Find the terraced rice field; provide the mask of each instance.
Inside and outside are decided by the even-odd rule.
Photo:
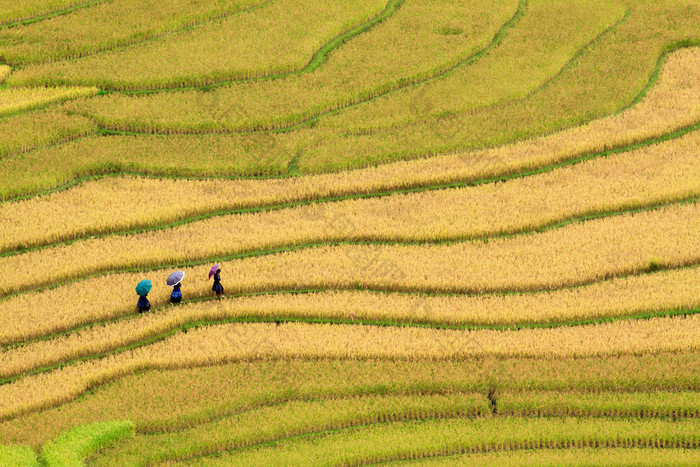
[[[695,0],[393,0],[312,2],[305,0],[89,0],[0,1],[0,465],[407,465],[696,465],[700,460],[700,1]],[[184,270],[183,303],[170,306],[167,276]],[[151,279],[150,312],[138,313],[134,288],[141,279]],[[214,298],[208,271],[219,262],[226,299]]]

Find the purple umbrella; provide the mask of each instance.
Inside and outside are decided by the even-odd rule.
[[[214,275],[219,268],[219,264],[218,263],[212,267],[208,276],[210,280],[213,275]]]
[[[176,271],[171,274],[167,279],[166,284],[169,286],[173,287],[179,283],[181,282],[185,275],[186,274],[182,271]]]

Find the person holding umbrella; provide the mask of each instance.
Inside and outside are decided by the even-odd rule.
[[[221,297],[225,298],[223,286],[221,285],[221,281],[220,274],[221,270],[218,263],[212,267],[209,273],[209,280],[214,276],[214,283],[212,288],[215,297]]]
[[[173,287],[173,292],[171,293],[170,302],[172,304],[180,303],[182,299],[181,286],[182,279],[184,278],[185,274],[183,271],[176,271],[170,275],[167,279],[166,284],[171,287]]]
[[[137,305],[140,314],[145,311],[149,311],[151,306],[147,296],[153,286],[149,280],[142,280],[137,284],[136,289],[136,293],[140,296]]]

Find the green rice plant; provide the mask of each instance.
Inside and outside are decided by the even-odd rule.
[[[128,438],[134,436],[134,424],[129,421],[110,421],[74,427],[44,445],[41,452],[41,460],[50,466],[80,467],[84,465],[81,459],[121,439]]]
[[[503,415],[518,416],[569,416],[592,417],[609,416],[630,418],[645,417],[686,418],[700,418],[700,392],[670,392],[622,393],[592,393],[588,394],[548,391],[522,392],[504,391],[497,394],[498,413]]]
[[[351,1],[329,0],[321,4],[310,0],[276,0],[229,18],[225,18],[179,34],[173,34],[140,46],[116,50],[75,60],[27,66],[13,74],[8,81],[9,86],[89,83],[103,89],[153,89],[211,84],[216,82],[265,77],[300,71],[321,47],[338,35],[372,19],[387,5],[387,0]],[[198,91],[196,95],[202,107],[209,107],[209,96]],[[111,101],[113,98],[100,98],[99,101]],[[67,34],[73,28],[66,28]]]
[[[495,145],[491,140],[474,144],[474,136],[483,138],[485,131],[496,131],[501,143],[523,138],[523,130],[514,131],[512,125],[504,125],[503,119],[513,120],[515,127],[534,124],[543,127],[539,132],[529,127],[527,137],[575,125],[620,109],[628,104],[643,85],[631,87],[630,80],[646,80],[666,45],[677,37],[685,39],[692,18],[681,17],[682,21],[673,32],[654,26],[669,37],[657,38],[657,46],[641,54],[630,52],[636,62],[618,73],[598,73],[601,62],[609,58],[596,55],[590,58],[599,62],[590,65],[588,54],[599,50],[600,44],[619,36],[606,34],[579,57],[577,51],[620,18],[624,12],[620,4],[611,4],[612,11],[605,11],[605,20],[577,42],[569,42],[580,31],[582,22],[565,16],[575,11],[571,4],[560,5],[563,14],[551,15],[551,5],[534,2],[532,9],[540,8],[550,14],[533,14],[542,24],[531,24],[521,30],[544,42],[533,45],[525,52],[516,47],[527,42],[520,38],[507,36],[498,51],[507,49],[514,57],[493,55],[495,63],[474,63],[476,69],[499,70],[495,80],[489,70],[486,75],[453,80],[453,89],[437,91],[436,96],[443,101],[456,102],[459,95],[480,97],[486,92],[486,100],[473,102],[458,111],[444,108],[431,97],[411,96],[395,106],[411,112],[410,125],[397,128],[391,126],[382,131],[359,129],[360,135],[351,133],[353,125],[346,121],[317,128],[313,132],[321,142],[304,158],[319,164],[318,157],[331,157],[341,165],[316,169],[322,171],[367,166],[367,158],[377,163],[400,158],[413,158],[441,152]],[[280,84],[275,81],[240,85],[214,91],[220,103],[235,102],[234,111],[226,113],[228,104],[216,105],[214,111],[208,106],[196,106],[197,92],[138,97],[115,96],[75,105],[78,111],[87,111],[103,125],[116,130],[154,132],[235,131],[287,127],[339,108],[328,104],[318,111],[314,100],[296,92],[277,92]],[[605,84],[606,88],[625,86],[625,102],[618,93],[607,96],[619,105],[615,107],[595,96],[571,102],[580,112],[572,116],[570,111],[535,116],[530,107],[533,101],[548,99],[535,107],[542,109],[562,105],[559,98],[562,88],[574,85],[581,87],[599,84],[600,79],[621,81]],[[640,34],[628,41],[638,46],[649,37],[639,33],[662,15],[673,16],[675,11],[664,11],[666,5],[655,8],[640,7],[630,14],[630,20],[619,25]],[[535,80],[523,79],[521,70],[539,71],[540,66],[513,66],[511,58],[527,61],[533,50],[541,50],[540,62],[546,71]],[[598,2],[578,3],[586,11],[578,12],[582,17],[604,14]],[[568,54],[557,51],[562,60],[557,64],[552,61],[551,43],[567,48]],[[523,97],[555,76],[553,83],[527,99],[511,102],[513,98]],[[464,80],[499,91],[464,90]],[[256,95],[251,89],[268,86],[273,90],[266,99]],[[286,113],[270,112],[286,102],[293,106]],[[569,75],[582,63],[591,68],[575,76]],[[514,86],[524,86],[509,97],[502,94]],[[369,110],[373,115],[396,114],[393,108],[386,112]],[[430,107],[433,111],[426,117],[420,117],[422,107]],[[382,99],[356,108],[373,109]],[[165,115],[159,109],[166,105],[172,111]],[[543,32],[544,29],[555,35],[550,41]],[[426,84],[430,88],[440,85],[440,80]],[[552,18],[560,18],[561,24],[552,24]],[[315,93],[316,86],[303,86]],[[581,108],[592,100],[592,108]],[[571,67],[564,67],[576,55]],[[464,143],[465,136],[471,138],[468,145]],[[352,161],[360,155],[365,161]],[[504,140],[504,131],[511,139]],[[359,121],[370,121],[363,116]],[[405,92],[414,93],[414,87]],[[334,85],[333,90],[344,88]]]
[[[36,453],[28,446],[16,445],[0,445],[0,465],[6,466],[23,467],[32,467],[39,466]]]
[[[151,173],[167,177],[220,177],[235,178],[253,175],[262,176],[276,176],[286,174],[289,164],[295,155],[295,145],[303,142],[303,138],[288,139],[283,142],[263,135],[228,135],[158,136],[94,136],[31,152],[12,158],[0,159],[0,168],[9,177],[0,181],[0,199],[5,200],[34,191],[28,187],[53,187],[61,185],[75,178],[114,173]],[[150,187],[142,185],[138,190],[142,195],[149,193]],[[75,116],[70,118],[86,122],[94,128],[93,124],[87,119]],[[140,179],[139,184],[147,181]]]
[[[35,452],[28,446],[12,446],[0,445],[0,464],[4,466],[28,467],[33,466],[46,465],[50,467],[79,467],[84,465],[83,458],[121,439],[134,437],[134,425],[129,421],[110,421],[75,427],[61,434],[54,440],[47,442],[41,452],[40,463]]]
[[[458,360],[302,360],[244,362],[170,370],[153,370],[119,377],[110,384],[90,386],[90,390],[81,397],[49,406],[44,410],[25,414],[0,423],[0,438],[7,443],[26,443],[35,448],[75,425],[75,420],[91,422],[121,418],[133,418],[138,434],[179,431],[259,408],[293,401],[324,400],[373,395],[425,395],[457,392],[486,394],[493,389],[498,394],[518,391],[607,392],[697,391],[700,387],[700,353],[686,352],[555,360],[549,359],[485,358]]]
[[[484,418],[475,420],[453,419],[382,424],[355,429],[325,433],[310,437],[293,439],[271,445],[240,451],[234,451],[200,459],[196,462],[187,459],[187,465],[358,465],[408,459],[419,459],[456,454],[511,450],[603,447],[607,448],[630,447],[696,448],[700,442],[698,431],[699,422],[695,420],[672,422],[661,420],[652,421],[566,418],[562,419],[544,419]]]
[[[185,0],[130,1],[104,2],[68,15],[59,16],[36,23],[7,29],[0,29],[0,55],[5,63],[21,68],[32,63],[52,62],[64,59],[72,59],[120,47],[131,46],[207,22],[229,16],[260,3],[255,0],[238,0],[234,2],[221,2],[214,0],[199,0],[194,2]]]
[[[162,95],[139,98],[114,97],[115,103],[93,100],[91,105],[75,104],[108,128],[130,131],[166,131],[170,129],[184,132],[207,131],[240,131],[285,128],[340,110],[357,111],[377,106],[383,116],[382,103],[391,98],[396,90],[402,95],[416,88],[408,84],[428,81],[425,87],[440,86],[446,78],[455,84],[454,88],[440,94],[442,100],[481,99],[470,106],[478,107],[490,102],[507,101],[526,93],[552,75],[584,44],[624,14],[624,9],[615,2],[606,3],[604,8],[594,1],[561,2],[535,0],[527,3],[527,14],[516,23],[505,23],[515,9],[513,4],[499,1],[499,14],[489,13],[487,17],[500,20],[486,29],[481,23],[484,13],[475,11],[462,26],[470,31],[459,36],[436,34],[436,28],[445,22],[457,5],[451,2],[435,2],[432,7],[438,12],[444,11],[443,17],[432,18],[428,11],[415,13],[415,8],[426,9],[424,1],[413,8],[407,2],[384,29],[375,31],[349,44],[332,57],[328,64],[316,73],[284,82],[264,82],[246,86],[234,86],[216,90],[221,102],[233,102],[244,109],[244,113],[212,116],[200,111],[197,120],[191,121],[194,96]],[[423,118],[416,109],[434,104],[432,95],[426,102],[402,102],[401,106],[413,119]],[[482,57],[480,52],[494,35],[499,36],[504,31],[503,43]],[[420,36],[405,36],[405,51],[397,48],[395,37],[402,37],[401,30],[420,30]],[[435,50],[446,49],[452,53],[456,39],[462,39],[465,52],[455,58]],[[356,125],[343,123],[338,127],[328,124],[337,133],[347,135]],[[164,105],[175,111],[162,118],[156,111]],[[472,69],[487,70],[486,76],[463,75]],[[399,22],[402,15],[412,22],[424,18],[419,26]],[[126,105],[119,102],[127,99],[131,102],[131,114],[126,114]],[[482,40],[473,46],[466,40],[472,37]],[[495,8],[490,2],[484,2],[482,9]],[[324,137],[329,131],[315,132]],[[438,59],[431,69],[423,70]],[[523,1],[518,11],[525,10]],[[464,60],[476,55],[479,59]]]
[[[469,66],[459,67],[440,79],[399,91],[369,104],[354,107],[321,121],[320,125],[325,128],[343,129],[350,133],[367,133],[383,129],[389,130],[426,122],[458,125],[457,119],[464,113],[522,99],[545,88],[579,57],[582,50],[594,44],[626,19],[626,2],[608,2],[604,5],[590,1],[567,2],[528,0],[526,14],[513,29],[508,31],[499,47]]]
[[[429,1],[407,0],[391,18],[333,51],[324,64],[309,73],[294,74],[282,79],[237,83],[211,90],[204,95],[197,89],[174,93],[142,94],[130,95],[114,94],[70,106],[77,112],[91,116],[107,129],[185,133],[200,131],[257,130],[286,126],[336,108],[345,107],[440,74],[462,63],[486,47],[501,25],[511,17],[517,6],[516,1],[481,0],[477,2],[434,0]],[[446,23],[459,25],[469,32],[459,36],[436,35],[435,28]],[[167,115],[157,110],[166,106],[169,110]],[[84,79],[71,82],[91,82]]]
[[[490,415],[491,411],[490,405],[484,394],[455,394],[416,396],[378,396],[336,399],[332,400],[290,402],[286,404],[260,408],[177,432],[160,434],[140,435],[107,451],[93,459],[92,465],[113,465],[119,463],[130,465],[148,465],[208,454],[212,454],[222,450],[236,449],[309,433],[383,422],[446,417],[476,417]]]
[[[360,168],[394,161],[428,157],[435,154],[493,147],[573,127],[626,108],[639,100],[658,77],[658,68],[663,62],[663,56],[675,47],[698,43],[697,23],[700,18],[700,9],[685,2],[664,1],[660,2],[629,2],[630,14],[612,33],[605,34],[584,49],[551,80],[535,92],[510,102],[506,101],[480,108],[457,108],[463,95],[470,99],[475,94],[463,93],[463,81],[454,81],[454,92],[441,88],[442,80],[430,83],[422,88],[416,87],[320,120],[313,130],[321,142],[299,157],[299,168],[302,173],[315,173]],[[518,77],[495,87],[492,81],[482,82],[489,88],[508,89],[521,81]],[[637,123],[643,127],[648,123],[642,120]],[[505,51],[508,37],[501,46]],[[519,67],[515,74],[522,75]]]

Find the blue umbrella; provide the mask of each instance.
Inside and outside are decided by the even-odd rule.
[[[167,279],[166,284],[169,286],[173,287],[179,283],[181,282],[185,275],[186,274],[182,271],[176,271],[171,274]]]
[[[150,291],[152,287],[152,284],[150,280],[141,280],[137,285],[135,290],[138,295],[141,296],[147,295]]]

